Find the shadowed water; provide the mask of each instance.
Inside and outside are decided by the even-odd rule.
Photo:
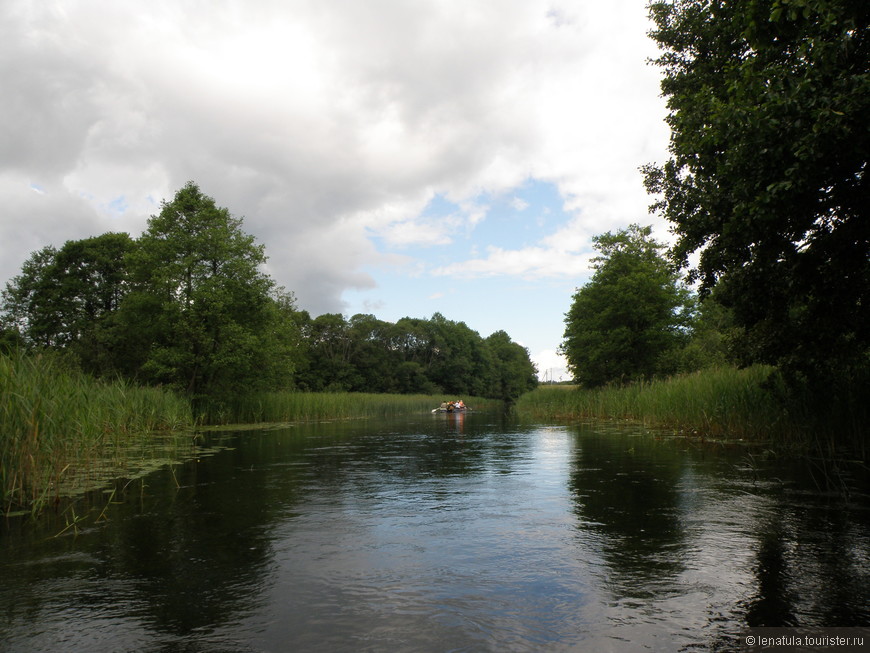
[[[36,523],[7,521],[0,539],[0,650],[5,651],[484,651],[735,651],[737,635],[749,625],[870,625],[870,503],[865,495],[823,492],[805,469],[727,449],[610,425],[559,426],[519,425],[491,415],[425,415],[403,421],[330,423],[211,436],[212,454],[116,487],[115,496],[94,493],[77,506],[78,525],[56,537],[73,519],[70,509]]]

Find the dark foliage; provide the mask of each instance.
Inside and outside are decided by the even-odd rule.
[[[700,282],[702,295],[716,288],[718,301],[732,311],[736,325],[743,330],[742,350],[748,362],[776,363],[791,378],[821,389],[833,379],[862,376],[870,361],[870,183],[867,172],[870,146],[870,4],[864,0],[762,0],[751,2],[723,2],[719,0],[671,0],[652,2],[649,8],[657,26],[652,35],[664,52],[657,62],[664,72],[662,88],[668,99],[671,157],[664,165],[645,168],[648,189],[661,197],[655,208],[671,222],[679,239],[673,251],[676,263],[689,269],[690,278]],[[700,253],[696,266],[689,263],[692,253]]]

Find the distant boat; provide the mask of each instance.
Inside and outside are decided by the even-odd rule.
[[[431,413],[457,413],[470,412],[473,410],[466,406],[460,407],[449,406],[445,408],[440,407],[432,410]]]

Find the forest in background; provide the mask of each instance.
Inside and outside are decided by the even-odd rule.
[[[40,249],[27,259],[20,274],[5,285],[0,315],[5,349],[58,353],[94,377],[128,379],[143,385],[169,387],[192,399],[199,412],[203,404],[219,405],[247,394],[285,390],[417,394],[442,394],[446,397],[475,396],[512,400],[537,385],[536,370],[525,349],[500,330],[484,338],[463,323],[452,321],[437,313],[430,318],[404,318],[393,324],[369,315],[326,314],[312,318],[306,311],[297,310],[292,293],[281,288],[262,270],[266,259],[264,248],[242,230],[242,222],[189,181],[149,222],[146,230],[137,240],[124,233],[111,233]]]

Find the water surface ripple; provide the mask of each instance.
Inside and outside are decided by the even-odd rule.
[[[762,463],[745,452],[613,425],[521,425],[492,415],[427,416],[399,421],[331,423],[249,431],[210,438],[216,453],[129,483],[119,482],[114,498],[96,493],[77,505],[82,527],[57,535],[71,519],[69,510],[39,523],[7,521],[0,537],[0,651],[183,651],[187,652],[374,651],[731,651],[747,625],[857,626],[870,624],[870,504],[865,495],[823,492],[796,466],[774,461]]]

